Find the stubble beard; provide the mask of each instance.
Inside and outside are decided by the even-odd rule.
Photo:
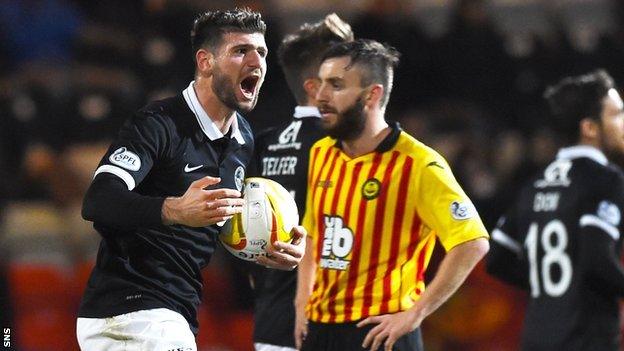
[[[326,127],[326,133],[332,138],[344,141],[349,141],[357,139],[362,133],[365,126],[364,105],[362,95],[360,95],[353,104],[341,113],[337,113],[337,119],[334,126]]]
[[[219,100],[227,107],[233,110],[246,113],[254,109],[257,103],[259,94],[256,93],[253,98],[250,105],[247,105],[238,101],[236,97],[235,87],[227,75],[222,73],[218,67],[215,67],[213,72],[212,89]]]
[[[608,131],[607,131],[605,126],[601,122],[600,129],[600,139],[599,141],[600,149],[605,155],[609,161],[616,164],[621,167],[624,167],[624,148],[620,141],[607,140]]]

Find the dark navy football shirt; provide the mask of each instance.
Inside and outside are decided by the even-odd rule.
[[[221,177],[221,182],[212,188],[227,187],[241,191],[246,170],[253,153],[253,139],[250,127],[243,117],[237,114],[227,135],[223,135],[200,105],[191,82],[181,95],[151,103],[140,110],[125,123],[97,168],[91,188],[97,188],[97,183],[123,182],[129,191],[142,196],[135,207],[147,207],[138,218],[126,218],[137,211],[131,202],[121,209],[110,209],[117,204],[93,203],[88,191],[83,208],[96,208],[94,226],[102,236],[96,264],[91,276],[79,310],[79,317],[102,318],[144,309],[167,308],[180,313],[187,319],[193,332],[197,332],[196,312],[200,301],[202,283],[200,270],[207,265],[215,248],[219,226],[195,228],[182,225],[163,226],[160,219],[162,203],[167,196],[182,196],[192,182],[206,176]]]
[[[501,279],[529,290],[530,296],[525,318],[521,349],[533,351],[546,350],[619,350],[620,329],[618,299],[624,295],[624,272],[619,260],[622,244],[621,232],[624,228],[621,213],[624,208],[624,179],[620,169],[610,164],[602,152],[590,146],[574,146],[560,150],[557,158],[523,188],[512,208],[499,222],[492,234],[492,243],[487,262],[489,272]]]

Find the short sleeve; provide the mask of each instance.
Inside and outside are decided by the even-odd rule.
[[[508,212],[499,219],[496,226],[491,235],[491,245],[486,260],[486,266],[487,272],[500,280],[524,289],[528,289],[528,273],[529,271],[523,249],[523,240],[520,233],[517,229],[517,210],[513,206]]]
[[[588,199],[584,201],[580,212],[579,223],[579,227],[583,228],[589,226],[598,228],[607,234],[614,240],[619,241],[622,223],[621,213],[624,206],[624,180],[618,173],[611,173],[611,180],[603,182],[592,182],[593,186],[588,195]]]
[[[145,112],[138,112],[134,117],[126,121],[119,131],[117,136],[100,162],[94,176],[104,173],[112,174],[120,178],[126,185],[129,190],[133,190],[148,174],[157,160],[165,154],[164,150],[170,139],[167,132],[167,127],[162,118]]]
[[[418,194],[419,198],[417,211],[424,223],[436,233],[446,251],[462,243],[479,238],[488,238],[487,232],[474,206],[456,181],[447,162],[439,156],[424,163],[421,172]]]

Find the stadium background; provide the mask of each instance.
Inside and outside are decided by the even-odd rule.
[[[558,146],[545,120],[545,107],[539,97],[545,86],[563,76],[604,66],[621,84],[624,78],[624,1],[612,0],[370,0],[363,1],[299,0],[229,1],[211,0],[1,0],[0,5],[0,279],[0,329],[10,328],[11,347],[21,350],[75,350],[75,314],[97,247],[98,235],[79,217],[81,199],[100,157],[121,121],[148,100],[180,92],[192,77],[193,67],[188,35],[194,14],[209,9],[245,6],[261,11],[268,25],[269,69],[257,109],[247,116],[255,131],[289,117],[294,105],[276,61],[275,52],[282,35],[307,20],[316,20],[333,10],[352,24],[357,35],[394,44],[403,54],[387,116],[400,121],[405,129],[441,152],[451,162],[456,175],[477,206],[489,229],[512,200],[520,181],[552,157]],[[423,324],[427,350],[516,350],[525,296],[489,279],[480,266],[456,295]],[[245,279],[225,255],[220,255],[205,269],[205,294],[200,316],[199,350],[251,350],[251,300]]]

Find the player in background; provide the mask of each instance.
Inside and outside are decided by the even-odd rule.
[[[492,234],[492,249],[487,259],[487,271],[499,279],[530,291],[530,298],[525,317],[521,348],[528,351],[555,350],[591,350],[612,351],[619,350],[619,320],[618,299],[624,295],[624,271],[619,259],[622,243],[621,234],[623,229],[621,215],[624,205],[624,185],[621,170],[608,161],[624,156],[624,121],[623,102],[615,88],[612,78],[604,71],[600,70],[585,75],[565,78],[545,91],[544,96],[549,105],[555,124],[568,146],[560,149],[555,160],[525,185],[511,209],[499,221]]]
[[[206,12],[195,20],[191,34],[195,64],[195,80],[177,96],[150,103],[126,121],[97,169],[92,183],[84,199],[83,216],[92,222],[102,237],[95,267],[92,272],[78,313],[77,336],[81,350],[196,350],[195,337],[198,327],[196,316],[201,294],[202,283],[200,271],[209,261],[214,250],[220,222],[241,211],[243,201],[240,197],[245,171],[252,156],[253,140],[249,125],[237,111],[248,112],[254,108],[265,76],[267,48],[264,40],[265,25],[259,13],[238,10]],[[272,258],[257,259],[261,265],[293,270],[304,252],[303,245],[277,243],[270,251]],[[303,239],[304,231],[297,227],[294,241]]]
[[[386,122],[384,116],[392,85],[394,69],[399,60],[397,51],[372,40],[357,40],[352,42],[336,44],[325,53],[319,72],[321,84],[317,94],[323,127],[329,136],[318,141],[311,149],[305,217],[303,223],[309,234],[306,253],[299,267],[296,307],[297,319],[295,334],[297,346],[306,351],[345,351],[382,348],[386,350],[423,350],[420,324],[455,292],[488,249],[488,235],[473,205],[456,181],[447,163],[441,156],[400,129],[397,123]],[[447,252],[434,279],[425,290],[424,275],[437,237]]]
[[[256,175],[275,180],[285,187],[295,198],[300,216],[305,212],[305,204],[309,150],[314,143],[325,135],[321,127],[320,114],[317,107],[316,93],[320,84],[317,73],[322,55],[333,43],[353,40],[353,33],[349,25],[334,14],[330,14],[320,22],[303,24],[297,31],[286,36],[279,47],[277,55],[288,84],[297,102],[292,119],[285,124],[273,127],[259,133],[255,138],[254,165],[250,171]],[[254,316],[255,320],[254,337],[256,351],[277,351],[296,350],[293,335],[295,316],[293,302],[296,289],[296,271],[282,271],[266,269],[254,264],[252,268],[252,280],[254,288]]]

